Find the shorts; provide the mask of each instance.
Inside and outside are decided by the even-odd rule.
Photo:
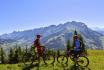
[[[81,53],[79,52],[82,50],[78,49],[80,50],[74,50],[74,58],[77,58],[77,55]]]

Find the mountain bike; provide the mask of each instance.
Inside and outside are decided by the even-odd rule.
[[[39,58],[37,57],[37,52],[33,50],[35,50],[35,48],[32,49],[31,52],[26,51],[25,54],[23,55],[22,60],[25,65],[31,65],[37,63],[37,62],[40,63],[41,58],[42,58],[45,64],[53,64],[55,62],[55,57],[54,57],[54,54],[51,53],[48,53],[48,50],[45,51],[41,54],[41,56],[39,56]],[[40,58],[40,57],[42,57]]]
[[[67,64],[68,63],[68,59],[70,56],[70,58],[73,62],[79,66],[82,66],[87,67],[89,64],[89,60],[84,54],[80,54],[81,52],[77,55],[77,60],[75,60],[74,55],[74,50],[72,50],[68,52],[63,55],[60,55],[57,59],[59,63],[62,63]]]

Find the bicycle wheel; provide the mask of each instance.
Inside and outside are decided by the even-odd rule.
[[[73,62],[74,60],[74,55],[72,54],[71,53],[70,58]]]
[[[59,56],[57,58],[58,63],[67,64],[68,62],[68,57],[63,55]]]
[[[25,65],[29,65],[33,63],[34,56],[30,53],[25,53],[22,58],[22,60]]]
[[[87,67],[89,64],[89,59],[85,56],[79,56],[77,60],[77,65],[80,66]]]
[[[43,55],[43,60],[45,64],[54,64],[55,60],[55,56],[53,55]]]

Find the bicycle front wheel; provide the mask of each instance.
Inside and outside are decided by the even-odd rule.
[[[43,57],[44,63],[49,64],[54,64],[55,60],[55,56],[51,55],[44,55]]]
[[[77,60],[77,65],[80,66],[87,67],[89,64],[89,59],[85,56],[79,56]]]

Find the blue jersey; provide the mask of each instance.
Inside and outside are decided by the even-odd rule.
[[[75,40],[75,41],[74,45],[75,43],[74,47],[75,45],[75,50],[79,51],[80,49],[80,41],[79,40]]]

